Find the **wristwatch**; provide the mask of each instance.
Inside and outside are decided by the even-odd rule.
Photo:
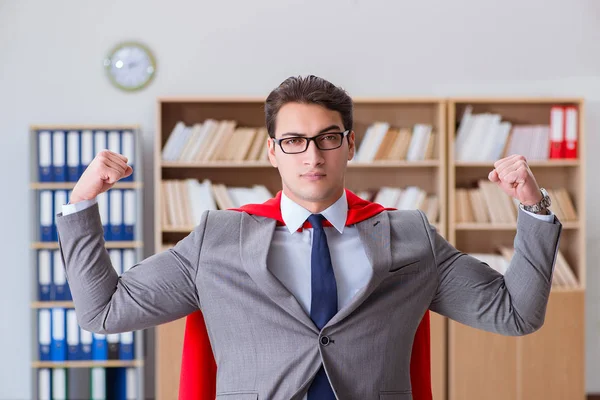
[[[537,203],[532,205],[528,205],[520,204],[520,208],[526,211],[534,213],[539,213],[549,208],[551,204],[551,200],[548,193],[545,188],[540,188],[543,198]]]

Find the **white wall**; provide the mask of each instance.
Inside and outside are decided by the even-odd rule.
[[[345,87],[353,95],[369,96],[376,95],[532,95],[581,96],[587,99],[588,168],[587,183],[588,217],[587,390],[600,393],[600,275],[594,261],[600,258],[600,209],[594,206],[600,193],[594,173],[600,165],[592,150],[600,148],[600,51],[599,3],[590,0],[462,1],[305,0],[301,1],[257,0],[253,1],[113,0],[91,2],[71,1],[0,0],[0,129],[2,185],[5,195],[0,197],[1,220],[0,245],[3,278],[0,291],[0,399],[30,399],[31,313],[29,308],[32,265],[28,265],[30,216],[28,211],[29,151],[28,125],[46,123],[141,123],[145,141],[145,176],[151,178],[151,155],[155,125],[155,98],[160,95],[265,95],[287,76],[314,73]],[[121,93],[110,86],[102,70],[102,59],[112,46],[125,39],[144,40],[154,51],[159,61],[157,79],[147,90],[136,94]],[[146,202],[147,217],[151,218],[152,200]],[[151,199],[152,187],[150,179],[144,189]]]

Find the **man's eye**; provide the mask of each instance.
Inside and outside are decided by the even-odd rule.
[[[282,142],[286,145],[295,145],[300,144],[302,140],[301,139],[293,138],[291,139],[287,139]]]

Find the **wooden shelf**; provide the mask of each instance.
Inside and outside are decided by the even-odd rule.
[[[143,360],[134,360],[130,361],[116,360],[99,361],[95,360],[84,360],[82,361],[36,361],[32,362],[32,368],[38,369],[41,368],[85,368],[102,367],[106,368],[139,367],[143,366]]]
[[[105,248],[143,248],[143,242],[141,241],[105,241]],[[31,244],[31,249],[59,249],[58,242],[35,242]]]
[[[538,161],[528,161],[528,165],[531,167],[541,168],[544,167],[570,167],[568,166],[576,167],[580,166],[581,163],[579,159],[556,159],[558,160]],[[494,168],[494,162],[478,162],[460,161],[455,162],[455,167],[465,168],[472,167],[476,167],[478,168],[485,167]]]
[[[113,130],[138,130],[140,127],[140,125],[105,125],[97,124],[75,125],[59,125],[51,124],[45,125],[31,125],[30,128],[31,131],[47,130],[59,130],[63,131],[74,130],[104,130],[108,131]]]
[[[161,168],[245,168],[273,168],[271,164],[267,162],[245,162],[241,163],[229,162],[194,163],[167,162],[161,162]],[[348,168],[407,168],[436,167],[440,166],[439,160],[426,160],[422,161],[380,161],[369,163],[348,162]]]
[[[36,301],[31,303],[31,308],[35,309],[56,308],[74,308],[74,303],[71,301]]]
[[[516,223],[514,224],[500,224],[478,223],[459,223],[454,225],[455,229],[458,231],[502,231],[506,230],[509,231],[513,230],[516,231],[517,227]],[[563,229],[580,229],[580,224],[576,221],[571,222],[562,222]]]
[[[50,182],[44,183],[42,182],[30,183],[30,188],[36,190],[48,190],[69,189],[73,189],[76,183],[77,182]],[[144,185],[140,182],[117,182],[111,189],[142,189]]]

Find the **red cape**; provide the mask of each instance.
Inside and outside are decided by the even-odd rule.
[[[179,400],[213,400],[216,396],[216,365],[205,326],[204,318],[201,312],[197,311],[187,316],[184,339],[179,392]],[[424,316],[416,332],[413,344],[410,366],[410,370],[413,400],[432,400],[430,357],[430,329],[429,310]],[[376,203],[365,201],[346,189],[346,193],[348,204],[348,215],[346,225],[351,225],[371,217],[387,209]],[[233,210],[276,219],[280,224],[284,224],[280,209],[281,190],[275,197],[262,204],[249,204]]]

